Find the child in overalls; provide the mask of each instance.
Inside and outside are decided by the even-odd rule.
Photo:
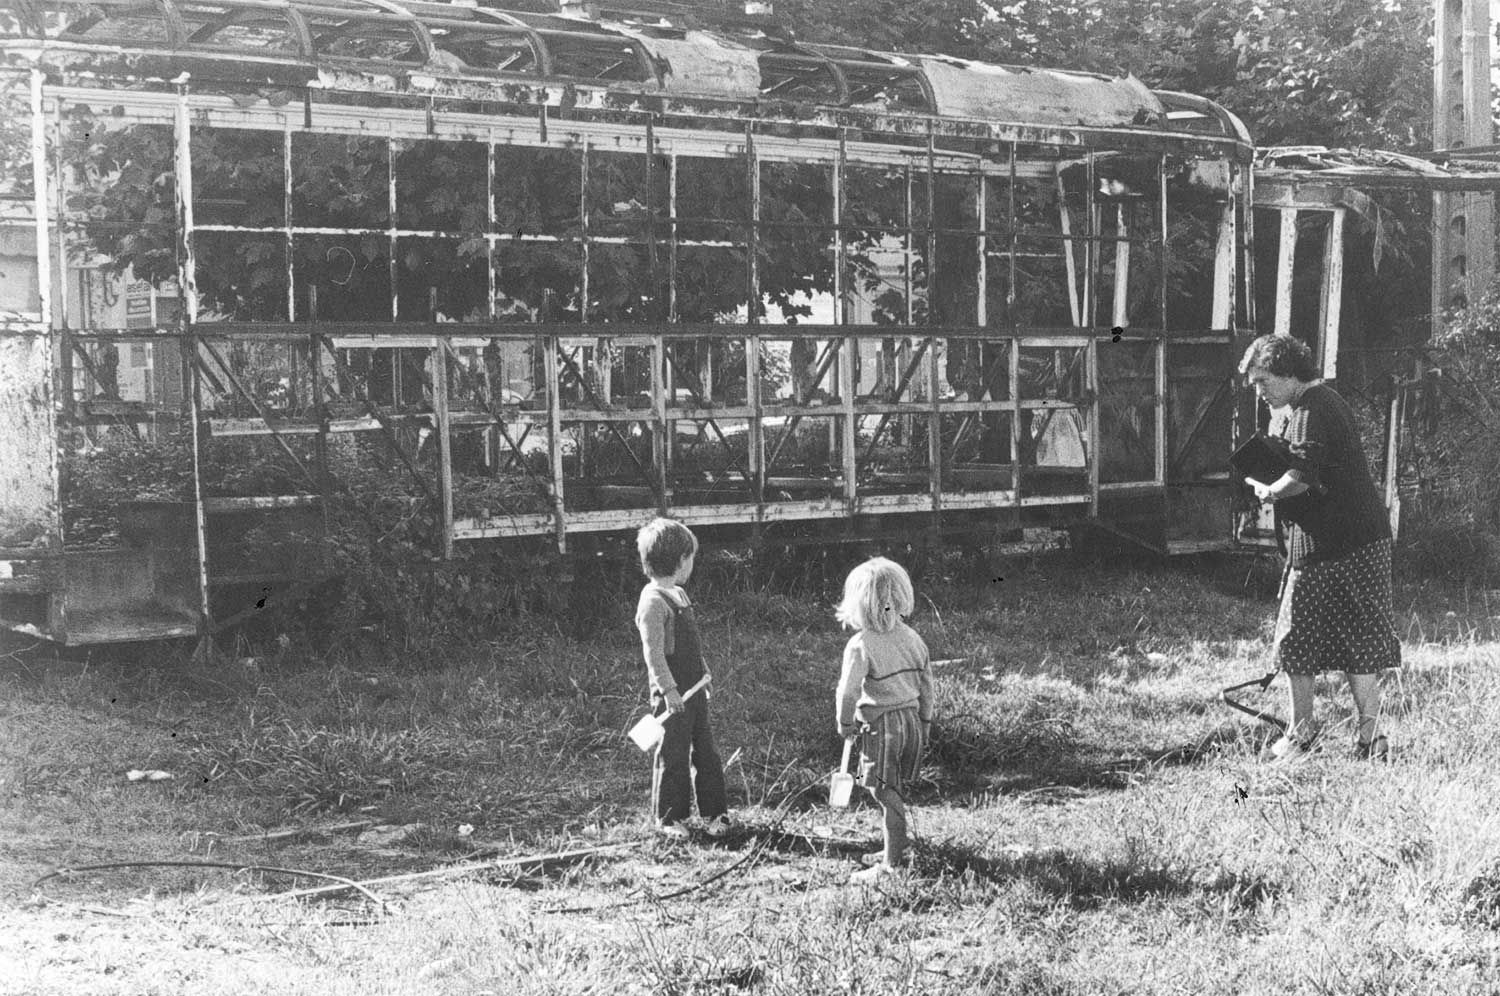
[[[709,722],[709,690],[706,683],[695,695],[683,696],[710,675],[705,668],[693,607],[682,586],[693,571],[698,544],[692,532],[680,522],[660,517],[638,530],[637,545],[643,571],[650,580],[641,591],[635,619],[648,672],[653,714],[663,718],[663,737],[657,749],[653,769],[653,812],[660,834],[677,840],[689,837],[686,826],[695,794],[699,813],[710,837],[721,837],[729,828],[724,772]]]

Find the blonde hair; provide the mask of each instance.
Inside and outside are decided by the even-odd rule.
[[[903,617],[910,615],[914,608],[914,595],[911,581],[905,569],[893,561],[882,557],[873,557],[853,569],[845,580],[843,598],[834,615],[841,624],[856,629],[886,632],[893,630]]]
[[[688,556],[695,554],[698,549],[698,541],[690,529],[679,521],[662,517],[658,517],[639,529],[636,542],[643,572],[650,578],[665,578],[671,576]]]

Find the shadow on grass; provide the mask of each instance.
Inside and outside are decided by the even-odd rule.
[[[1107,902],[1135,903],[1157,899],[1195,896],[1216,899],[1226,911],[1251,909],[1282,894],[1280,884],[1260,876],[1222,875],[1206,881],[1176,868],[1154,864],[1140,857],[1101,858],[1085,856],[1060,848],[1015,851],[997,856],[982,855],[967,847],[949,842],[928,843],[917,852],[916,871],[925,879],[976,879],[1000,885],[1023,881],[1047,895],[1081,911],[1095,909]]]
[[[1072,746],[1067,751],[1017,758],[987,770],[967,764],[956,771],[942,767],[911,796],[918,803],[942,801],[949,805],[970,807],[988,804],[999,798],[1021,796],[1034,803],[1063,803],[1091,793],[1121,790],[1139,783],[1141,779],[1171,768],[1196,766],[1229,752],[1248,748],[1253,753],[1274,735],[1270,728],[1244,724],[1223,724],[1195,741],[1148,751],[1113,752]]]

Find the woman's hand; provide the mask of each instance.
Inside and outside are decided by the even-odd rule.
[[[1277,496],[1271,485],[1267,485],[1250,477],[1245,477],[1244,480],[1246,484],[1252,488],[1258,501],[1274,503]]]
[[[668,715],[678,714],[684,710],[684,702],[682,696],[675,687],[666,691],[663,695],[667,709]]]

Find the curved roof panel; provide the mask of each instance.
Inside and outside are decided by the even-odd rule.
[[[1005,67],[957,59],[922,57],[919,62],[932,88],[938,113],[953,116],[1035,121],[1069,127],[1107,127],[1157,125],[1166,120],[1163,105],[1147,87],[1133,77],[1115,78],[1052,70]]]
[[[29,0],[0,11],[0,36],[58,42],[70,52],[159,53],[210,59],[254,76],[253,65],[304,66],[309,73],[341,67],[394,76],[417,73],[454,80],[556,80],[563,83],[590,83],[635,94],[797,105],[1044,127],[1195,131],[1243,141],[1213,107],[1184,109],[1132,78],[989,64],[940,56],[879,52],[844,46],[802,44],[755,29],[698,30],[651,18],[606,20],[420,0]],[[1203,120],[1184,128],[1184,114]]]

